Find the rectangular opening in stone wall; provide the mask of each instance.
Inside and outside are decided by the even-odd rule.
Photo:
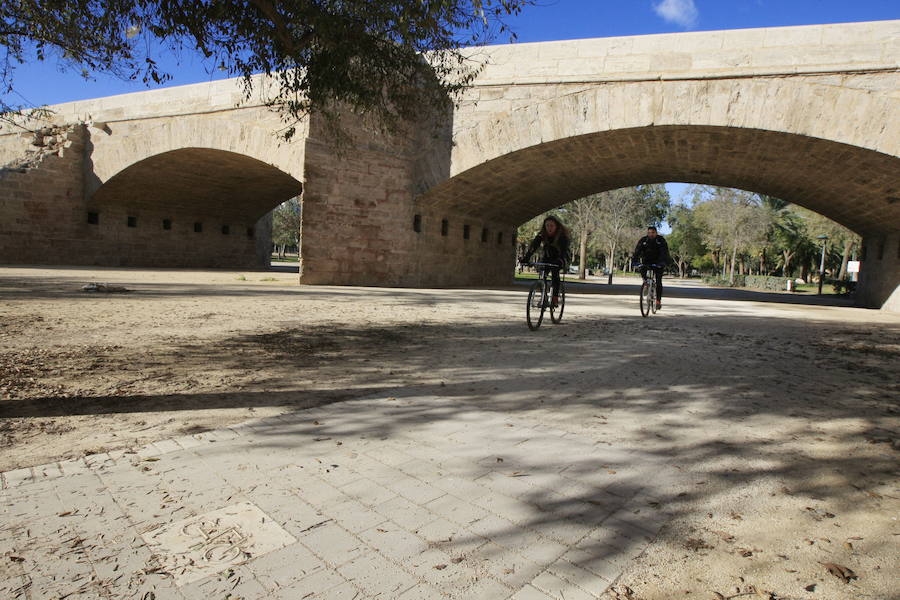
[[[223,225],[221,229],[221,231],[223,235],[227,235],[230,233],[230,229],[229,225]]]
[[[414,232],[419,233],[421,232],[421,228],[422,220],[421,215],[417,214],[415,216],[414,214],[413,226]]]
[[[254,238],[255,233],[254,232],[254,228],[252,227],[247,227],[246,232],[248,238]]]
[[[203,227],[201,222],[195,222],[194,225],[194,232],[198,232],[196,233],[202,232]]]
[[[171,230],[172,226],[172,220],[170,219],[163,219],[162,224],[163,229],[166,230]]]
[[[129,227],[133,228],[137,227],[137,217],[133,216],[128,216],[127,219],[127,227]]]
[[[95,225],[99,224],[99,213],[95,212],[88,212],[87,215],[87,223],[90,224]]]
[[[463,236],[465,240],[471,239],[470,238],[470,225],[466,224],[464,224],[463,231]]]
[[[502,244],[503,240],[503,232],[498,232],[497,238],[497,242],[498,244]]]
[[[484,243],[488,241],[489,233],[488,229],[486,228],[482,228],[481,242]]]
[[[441,223],[441,235],[444,236],[448,236],[449,224],[447,219],[443,219]]]

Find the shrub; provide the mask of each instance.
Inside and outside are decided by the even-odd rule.
[[[702,277],[702,281],[707,284],[719,287],[744,287],[746,276],[735,273],[733,285],[728,278],[723,278],[717,275]]]
[[[826,282],[832,284],[834,289],[835,294],[851,294],[855,292],[856,282],[848,280],[830,279],[826,279]]]
[[[757,289],[770,290],[785,290],[787,282],[789,278],[772,276],[749,275],[745,277],[746,286]]]

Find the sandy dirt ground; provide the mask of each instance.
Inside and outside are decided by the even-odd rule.
[[[751,598],[800,599],[900,598],[900,490],[898,484],[900,437],[900,315],[825,304],[811,305],[788,295],[712,290],[690,283],[671,283],[662,313],[645,320],[639,316],[634,283],[571,286],[563,324],[528,332],[524,322],[525,286],[486,290],[410,290],[297,286],[294,273],[63,268],[0,268],[0,471],[129,446],[264,416],[396,390],[476,401],[493,410],[536,416],[610,446],[653,451],[686,475],[688,482],[666,510],[672,517],[655,542],[631,563],[607,597],[630,600]],[[90,281],[125,286],[128,293],[87,293],[80,288]]]

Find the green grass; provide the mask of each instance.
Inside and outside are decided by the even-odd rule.
[[[292,255],[287,255],[281,258],[278,257],[276,253],[271,255],[271,260],[281,262],[299,262],[299,257]]]
[[[796,284],[795,290],[800,293],[809,293],[816,294],[818,291],[818,283],[808,283],[806,284]],[[822,290],[823,295],[830,294],[832,295],[835,294],[834,287],[832,284],[824,284]]]

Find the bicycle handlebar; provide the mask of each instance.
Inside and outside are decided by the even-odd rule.
[[[564,268],[564,265],[554,263],[534,262],[524,263],[525,265],[530,266],[543,266],[555,268]]]

